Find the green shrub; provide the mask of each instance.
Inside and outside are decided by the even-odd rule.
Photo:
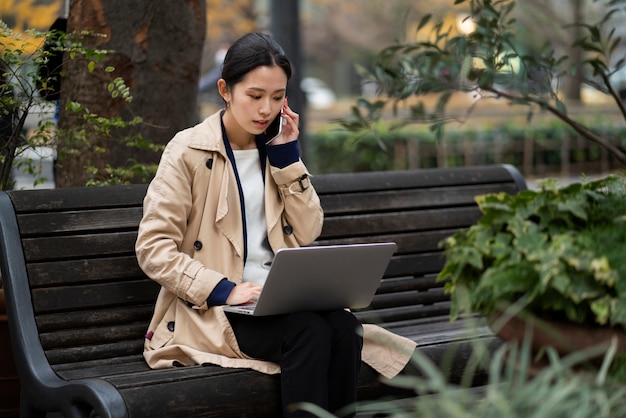
[[[568,127],[557,123],[521,127],[505,124],[501,126],[482,130],[446,131],[444,140],[436,140],[434,134],[425,130],[414,131],[402,130],[371,131],[357,134],[341,130],[318,132],[308,136],[306,145],[308,166],[315,174],[329,173],[397,170],[416,168],[449,167],[471,165],[511,164],[522,168],[524,164],[524,141],[532,140],[534,144],[533,167],[541,165],[542,172],[523,172],[526,176],[536,174],[559,173],[563,164],[561,148],[566,137],[573,144],[582,143],[583,147],[574,147],[570,150],[569,161],[573,163],[585,163],[585,168],[595,162],[599,170],[602,156],[600,146],[583,140]],[[608,125],[597,129],[607,140],[618,146],[626,148],[626,129]],[[619,164],[609,155],[606,161],[609,166]],[[413,154],[408,151],[412,146]]]
[[[559,189],[555,181],[544,182],[537,191],[525,190],[513,196],[505,193],[483,195],[476,198],[483,215],[476,224],[453,235],[441,242],[445,249],[446,263],[438,276],[438,280],[446,280],[446,289],[451,295],[451,318],[470,312],[488,316],[503,310],[519,301],[524,301],[525,310],[538,316],[593,326],[602,325],[626,329],[626,264],[623,253],[626,242],[626,180],[622,177],[614,175],[600,180],[573,184]]]

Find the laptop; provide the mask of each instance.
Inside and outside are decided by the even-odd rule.
[[[259,316],[282,314],[304,311],[321,311],[347,308],[358,309],[367,307],[371,302],[391,258],[397,247],[393,242],[378,243],[320,246],[279,249],[276,253],[262,291],[256,303],[223,307],[224,311]]]

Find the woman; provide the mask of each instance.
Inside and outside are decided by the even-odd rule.
[[[298,134],[299,116],[289,108],[285,95],[292,68],[281,47],[267,34],[251,33],[236,41],[227,52],[218,89],[225,103],[225,109],[209,117],[198,125],[177,134],[167,146],[144,201],[144,212],[136,245],[138,261],[145,273],[162,286],[146,338],[144,355],[151,368],[208,363],[229,367],[247,367],[266,373],[281,373],[281,390],[285,416],[305,416],[302,410],[293,412],[289,405],[300,402],[311,402],[333,412],[355,402],[357,379],[362,358],[388,377],[400,372],[415,346],[411,341],[398,338],[401,353],[399,357],[386,346],[367,342],[363,350],[363,328],[352,314],[344,310],[257,317],[225,313],[221,306],[248,303],[259,295],[274,253],[280,248],[310,244],[321,233],[323,214],[319,199],[309,180],[309,173],[299,157]],[[264,132],[281,111],[284,119],[282,133],[268,144]],[[395,336],[379,332],[386,340]]]

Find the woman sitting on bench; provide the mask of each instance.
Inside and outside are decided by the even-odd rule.
[[[139,263],[146,274],[162,286],[146,338],[144,356],[151,368],[208,363],[229,367],[246,367],[265,373],[281,373],[281,389],[284,414],[290,416],[310,416],[292,405],[307,401],[335,413],[343,408],[342,416],[354,415],[357,381],[362,359],[388,378],[397,374],[408,361],[415,347],[414,342],[370,325],[361,325],[351,312],[341,309],[328,312],[306,312],[260,317],[225,313],[221,306],[247,303],[259,295],[274,253],[279,248],[308,245],[321,233],[323,214],[319,199],[309,180],[309,173],[300,158],[298,135],[299,116],[287,105],[286,90],[293,68],[281,48],[268,34],[252,33],[237,40],[227,52],[217,89],[225,102],[225,107],[196,126],[178,133],[168,144],[144,201],[144,214],[140,225],[136,248]],[[266,137],[267,126],[282,115],[282,131],[275,137]]]

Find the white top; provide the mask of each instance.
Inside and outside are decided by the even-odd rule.
[[[243,281],[264,284],[273,258],[273,254],[267,241],[267,229],[264,202],[264,184],[259,153],[257,149],[249,150],[233,150],[233,152],[244,197],[247,232],[247,258],[244,268]]]

